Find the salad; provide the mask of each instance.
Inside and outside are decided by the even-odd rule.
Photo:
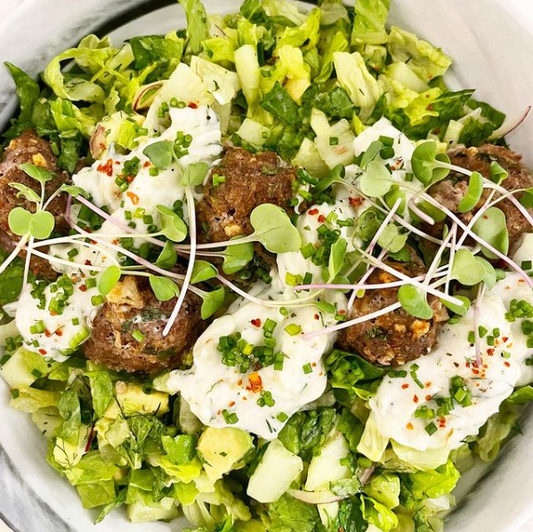
[[[245,0],[237,14],[209,16],[199,0],[181,0],[188,27],[162,35],[136,36],[119,46],[91,34],[52,60],[37,81],[9,63],[21,107],[3,136],[0,164],[0,232],[1,374],[11,389],[11,406],[29,414],[48,442],[47,462],[77,490],[84,507],[93,510],[96,524],[122,506],[131,522],[170,521],[184,515],[196,532],[426,532],[442,530],[444,515],[454,507],[454,490],[462,474],[479,461],[494,461],[503,442],[516,430],[520,406],[533,398],[533,178],[504,139],[527,115],[512,120],[467,90],[450,90],[444,77],[453,62],[442,50],[406,31],[386,25],[391,0],[355,0],[355,8],[336,0],[324,0],[306,10],[288,0]]]

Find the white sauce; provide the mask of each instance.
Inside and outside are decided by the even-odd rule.
[[[41,354],[46,360],[63,361],[68,358],[64,352],[72,351],[79,345],[88,339],[92,322],[101,306],[92,306],[91,297],[99,294],[96,287],[82,291],[81,287],[85,285],[85,279],[77,277],[73,292],[66,303],[61,314],[50,312],[50,303],[57,294],[62,292],[61,287],[54,294],[52,290],[58,286],[56,282],[48,285],[44,291],[45,302],[45,308],[39,308],[40,300],[33,297],[31,293],[32,289],[30,284],[20,297],[15,318],[17,327],[25,342],[25,347],[29,350]],[[32,327],[42,328],[43,324],[45,329],[41,332],[31,331]]]
[[[258,435],[266,439],[273,439],[283,427],[287,419],[304,406],[320,397],[326,388],[327,378],[321,357],[332,347],[334,336],[323,335],[310,339],[303,339],[302,334],[319,330],[328,325],[327,320],[314,306],[290,309],[288,316],[283,316],[278,309],[265,307],[257,304],[238,302],[228,314],[215,320],[197,341],[193,349],[194,365],[189,371],[173,371],[167,383],[168,388],[181,393],[193,412],[204,424],[214,427],[229,427],[222,413],[236,414],[239,420],[231,425]],[[276,370],[271,366],[242,373],[235,367],[229,367],[222,363],[222,354],[217,348],[220,338],[239,331],[248,344],[263,345],[263,326],[268,318],[277,322],[273,336],[276,340],[275,352],[281,351],[286,355],[282,370]],[[261,397],[261,393],[250,385],[250,375],[253,380],[260,376],[262,389],[271,393],[275,402],[274,406],[260,406],[256,403]],[[292,337],[285,329],[291,323],[301,327],[301,333]],[[283,299],[278,292],[276,299]],[[306,373],[304,366],[312,370]]]
[[[501,403],[511,394],[516,386],[531,382],[533,376],[530,368],[525,366],[525,360],[533,355],[533,350],[527,348],[525,335],[521,331],[522,320],[518,319],[514,322],[507,321],[505,316],[513,299],[524,300],[533,305],[533,293],[517,273],[508,273],[506,278],[498,282],[491,291],[487,292],[479,306],[478,325],[486,328],[489,332],[480,340],[483,368],[478,368],[472,363],[475,359],[475,347],[468,342],[468,333],[474,330],[474,307],[458,324],[445,326],[440,334],[438,345],[430,354],[400,368],[409,374],[404,378],[384,378],[375,397],[369,402],[373,417],[381,434],[403,445],[422,451],[441,448],[456,449],[467,436],[475,435],[490,416],[498,412]],[[432,436],[426,432],[425,427],[431,421],[414,417],[417,407],[426,405],[436,411],[435,397],[449,397],[450,378],[460,376],[465,380],[472,395],[472,405],[465,407],[456,404],[439,429]],[[533,253],[533,235],[529,235],[515,257],[531,257]],[[411,379],[410,371],[413,364],[418,365],[417,378],[424,386],[423,390]],[[495,339],[493,347],[487,341],[496,327],[500,330],[499,338]],[[435,424],[440,427],[439,419],[435,419]]]

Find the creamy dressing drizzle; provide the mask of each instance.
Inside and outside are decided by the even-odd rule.
[[[30,284],[21,295],[15,318],[17,327],[25,342],[25,347],[29,350],[41,354],[46,360],[63,361],[68,358],[68,351],[72,352],[90,336],[90,326],[101,305],[92,305],[91,298],[99,294],[97,287],[85,289],[85,280],[78,276],[73,285],[73,293],[68,299],[60,315],[50,311],[50,303],[58,292],[51,292],[57,287],[57,283],[53,283],[47,286],[44,292],[45,303],[44,308],[39,308],[40,301],[32,296],[32,288]],[[37,332],[34,327],[41,329],[41,323],[45,327],[41,332]]]
[[[238,301],[223,317],[216,319],[196,342],[193,349],[194,365],[189,371],[172,371],[166,385],[169,390],[180,393],[189,404],[193,412],[204,424],[214,427],[228,427],[224,412],[237,415],[237,421],[231,425],[248,431],[266,439],[275,438],[289,417],[306,405],[322,395],[328,383],[322,357],[334,344],[334,335],[323,335],[310,340],[302,338],[303,334],[319,330],[333,322],[313,306],[289,309],[288,315],[284,316],[279,309]],[[222,354],[217,348],[220,338],[238,332],[251,345],[263,345],[263,326],[268,318],[277,323],[273,336],[276,340],[275,352],[281,351],[285,357],[282,371],[270,366],[241,373],[238,368],[222,364]],[[282,285],[275,279],[272,287],[262,291],[255,290],[256,295],[277,300],[283,300]],[[261,391],[270,392],[275,402],[274,406],[260,406],[257,402],[261,397]],[[301,332],[293,336],[284,329],[291,324],[300,326]],[[261,384],[259,388],[253,384],[258,376]]]
[[[490,416],[498,412],[500,405],[513,391],[516,386],[526,384],[533,379],[532,369],[524,363],[533,354],[533,350],[527,347],[525,335],[521,331],[521,319],[509,323],[505,317],[512,299],[524,300],[533,305],[533,293],[517,273],[507,273],[506,278],[498,282],[494,288],[486,293],[479,307],[478,325],[486,328],[489,332],[481,339],[482,367],[478,369],[475,364],[475,348],[468,340],[469,332],[474,330],[474,312],[473,307],[459,323],[445,326],[440,334],[438,345],[430,354],[400,368],[408,372],[406,378],[385,377],[376,394],[370,401],[371,414],[381,434],[403,445],[422,451],[441,448],[454,449],[460,446],[467,436],[475,435]],[[424,429],[430,420],[415,418],[416,408],[425,405],[436,410],[435,397],[449,397],[450,378],[460,376],[465,380],[472,395],[472,405],[465,407],[458,405],[444,418],[433,420],[438,429],[432,436]],[[533,235],[527,235],[515,258],[519,263],[523,260],[529,260],[533,254]],[[411,376],[411,368],[415,363],[419,368],[416,372],[417,379],[425,386],[422,390]],[[499,336],[491,346],[487,340],[495,328],[500,330]]]

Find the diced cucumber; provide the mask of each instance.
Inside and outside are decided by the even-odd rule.
[[[325,443],[320,450],[320,454],[314,457],[310,462],[305,488],[308,491],[314,491],[319,488],[328,488],[330,483],[350,477],[351,473],[349,469],[346,465],[341,464],[341,461],[349,455],[349,449],[345,439],[341,432],[336,431]]]
[[[264,454],[260,463],[252,475],[249,482],[247,492],[249,496],[262,503],[269,503],[277,501],[289,488],[292,482],[296,480],[303,470],[303,462],[301,458],[287,450],[283,444],[278,440],[273,440]]]

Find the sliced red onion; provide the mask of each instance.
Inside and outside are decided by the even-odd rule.
[[[503,123],[501,127],[494,131],[488,140],[491,141],[500,139],[508,135],[517,129],[528,117],[531,111],[532,106],[528,106],[520,115],[511,119],[507,120]]]
[[[149,107],[153,101],[153,98],[151,98],[141,104],[142,97],[151,90],[163,87],[163,81],[158,81],[147,85],[145,85],[138,90],[134,97],[132,107],[135,112],[141,109],[145,109]],[[153,96],[154,98],[158,91],[155,91]]]

